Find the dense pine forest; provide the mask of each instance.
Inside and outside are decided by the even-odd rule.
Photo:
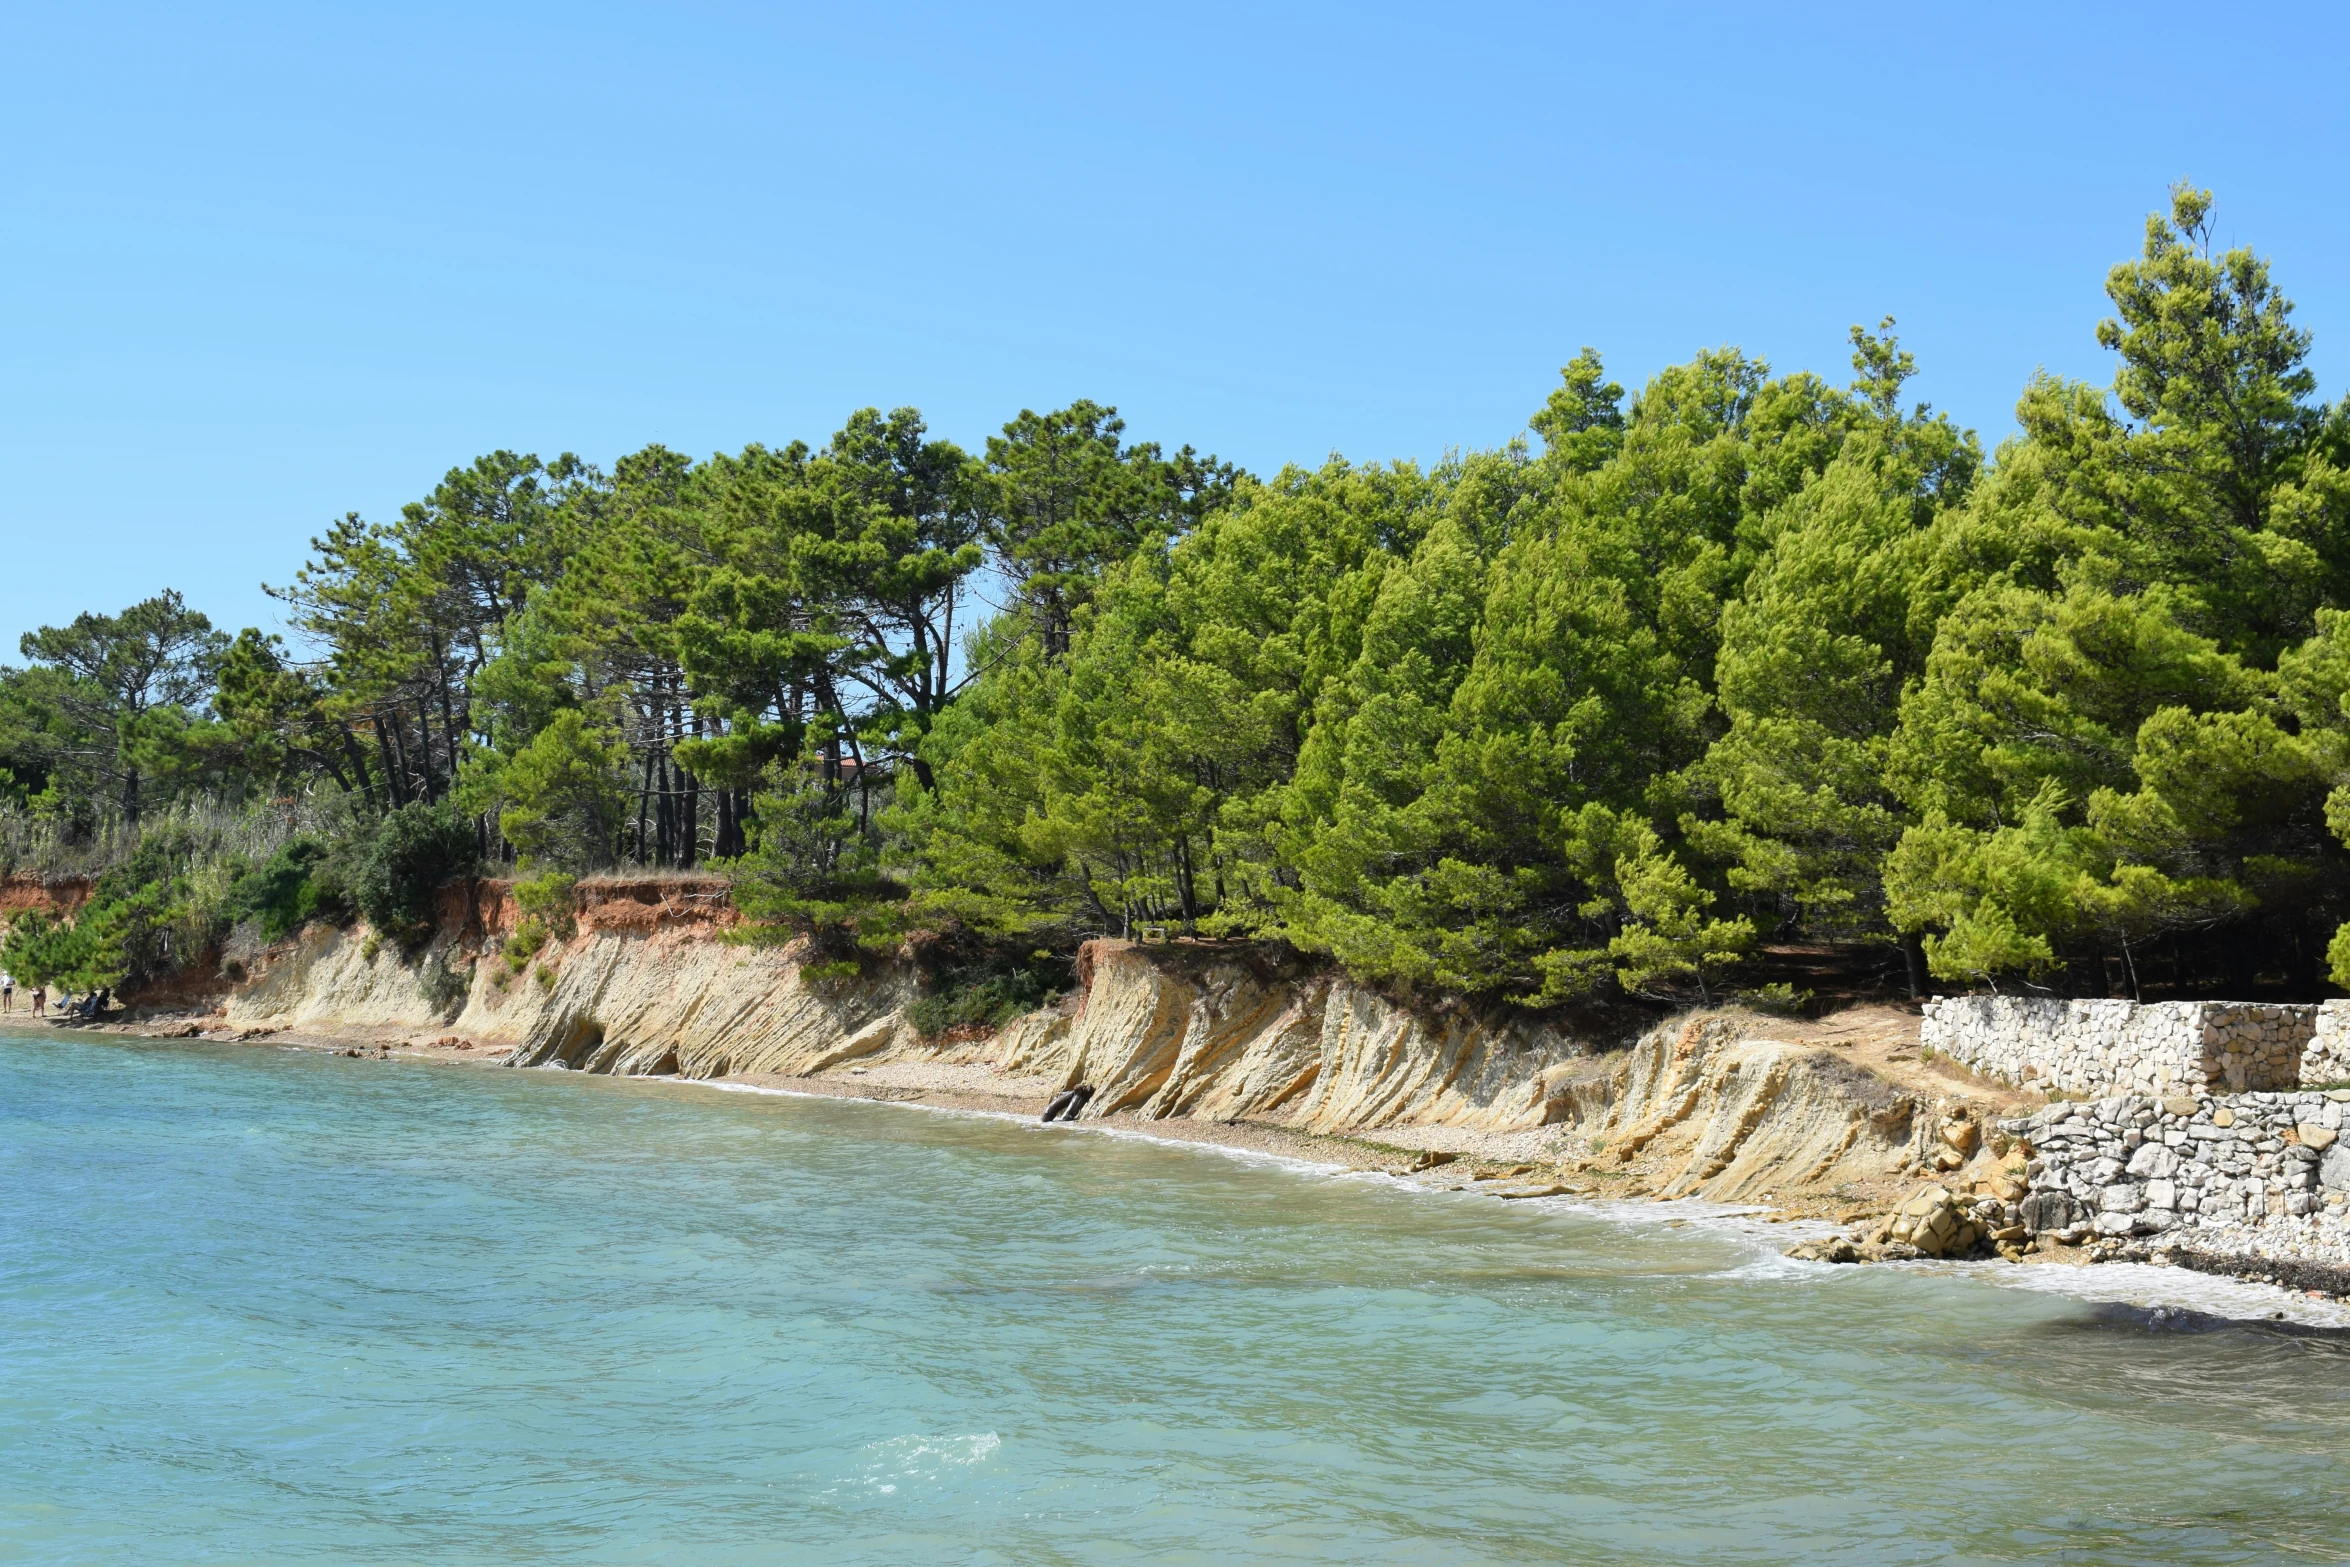
[[[225,633],[174,593],[30,634],[0,681],[0,855],[14,874],[97,878],[72,922],[19,919],[0,961],[78,987],[151,981],[326,917],[421,941],[439,882],[501,874],[554,926],[582,875],[703,869],[727,877],[756,934],[805,937],[827,973],[926,934],[965,965],[963,1021],[1035,993],[1034,967],[1089,935],[1144,927],[1283,942],[1399,990],[1537,1007],[1612,996],[1789,998],[1785,953],[1830,951],[1890,984],[2121,995],[2319,991],[2350,967],[2350,401],[2322,403],[2289,304],[2254,251],[2213,249],[2210,194],[2182,186],[2107,282],[2109,386],[2034,376],[1997,451],[1905,394],[1914,369],[1890,322],[1855,329],[1846,383],[1710,349],[1628,393],[1585,348],[1516,441],[1428,466],[1330,461],[1264,476],[1129,434],[1113,409],[1086,402],[1013,420],[978,453],[932,437],[914,409],[856,411],[828,438],[696,459],[654,446],[610,464],[492,453],[385,521],[336,521],[279,587],[287,631]]]

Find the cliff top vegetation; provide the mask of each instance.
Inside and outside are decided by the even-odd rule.
[[[2212,245],[2211,195],[2182,184],[2107,282],[2108,386],[2034,376],[1997,451],[1905,394],[1915,367],[1889,320],[1853,331],[1849,378],[1780,372],[1732,348],[1705,350],[1628,394],[1584,348],[1518,439],[1431,466],[1331,461],[1262,475],[1129,435],[1106,405],[1022,413],[976,453],[932,437],[914,409],[855,411],[830,438],[694,459],[655,445],[611,464],[492,452],[386,522],[335,521],[279,589],[290,636],[221,632],[174,594],[32,633],[0,680],[0,849],[17,870],[92,869],[107,878],[76,924],[12,936],[6,961],[93,984],[199,963],[239,921],[269,933],[361,912],[389,933],[415,929],[432,880],[502,866],[551,899],[570,877],[619,866],[722,868],[751,917],[840,963],[928,928],[1021,960],[1143,923],[1288,942],[1378,982],[1536,1004],[1762,983],[1771,945],[1836,942],[1924,983],[2134,994],[2350,984],[2350,403],[2320,400],[2302,331],[2261,256]]]

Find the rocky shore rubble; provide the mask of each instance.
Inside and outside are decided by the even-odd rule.
[[[2350,1296],[2350,1090],[2336,1089],[2230,1095],[2113,1096],[2095,1103],[2059,1102],[1997,1124],[1996,1135],[2023,1158],[2027,1190],[2019,1200],[1928,1186],[1877,1225],[1788,1248],[1788,1255],[1833,1263],[1992,1254],[2018,1262],[2032,1249],[2091,1262],[2126,1261],[2173,1265],[2319,1295]]]
[[[2020,1261],[2031,1236],[2021,1221],[2018,1204],[1995,1195],[1957,1193],[1937,1184],[1922,1188],[1891,1215],[1857,1226],[1850,1233],[1803,1242],[1786,1249],[1786,1255],[1802,1259],[1839,1263],[1996,1255]]]

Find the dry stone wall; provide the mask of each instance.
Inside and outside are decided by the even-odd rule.
[[[2304,1052],[2300,1070],[2300,1084],[2312,1087],[2350,1086],[2350,1001],[2330,1000],[2317,1007],[2313,1034]]]
[[[1999,1126],[2026,1147],[2028,1193],[2019,1207],[2027,1229],[2068,1239],[2165,1236],[2215,1253],[2291,1257],[2340,1264],[2350,1261],[2350,1146],[2341,1139],[2350,1115],[2350,1090],[2304,1090],[2220,1096],[2174,1092],[2160,1098],[2120,1094],[2092,1103],[2058,1102]]]
[[[2018,1086],[2071,1095],[2162,1094],[2175,1090],[2237,1093],[2293,1089],[2305,1081],[2303,1059],[2319,1030],[2319,1006],[2234,1002],[2170,1002],[2144,1005],[2124,1000],[2067,1000],[1968,995],[1927,1001],[1920,1038],[1923,1045],[1974,1070]],[[2350,1014],[2340,1018],[2342,1053],[2350,1058]]]

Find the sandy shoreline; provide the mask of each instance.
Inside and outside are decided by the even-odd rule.
[[[1590,1168],[1571,1134],[1557,1127],[1497,1135],[1438,1126],[1384,1129],[1367,1136],[1308,1134],[1259,1123],[1146,1118],[1124,1113],[1065,1124],[1071,1133],[1104,1133],[1267,1156],[1340,1174],[1373,1174],[1431,1193],[1466,1193],[1588,1213],[1621,1222],[1734,1228],[1777,1252],[1781,1242],[1815,1238],[1850,1220],[1833,1200],[1765,1207],[1650,1197],[1635,1174]],[[2029,1254],[2023,1262],[1984,1261],[1869,1264],[2043,1291],[2126,1308],[2350,1332],[2350,1305],[2268,1285],[2149,1264],[2109,1263],[2090,1267],[2085,1256]],[[1038,1119],[1058,1086],[1056,1078],[1011,1078],[984,1067],[955,1063],[894,1061],[806,1076],[750,1074],[708,1079],[657,1077],[626,1080],[718,1091],[841,1099],[1030,1121]],[[363,1058],[504,1069],[509,1050],[478,1047],[449,1035],[427,1040],[400,1030],[306,1031],[208,1028],[192,1019],[69,1025],[18,1016],[0,1019],[0,1026],[45,1024],[59,1032],[127,1038],[262,1045]],[[1771,1262],[1802,1271],[1834,1266],[1773,1256]]]

